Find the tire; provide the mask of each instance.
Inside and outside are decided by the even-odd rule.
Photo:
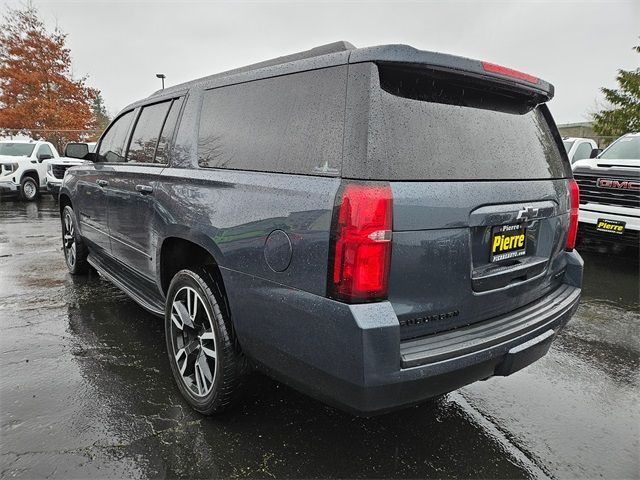
[[[33,201],[37,199],[39,195],[39,186],[37,180],[30,176],[24,176],[21,181],[20,188],[20,196],[23,200],[28,201]]]
[[[88,254],[88,249],[84,243],[78,231],[75,213],[71,206],[67,205],[63,210],[61,217],[62,231],[62,240],[65,259],[69,272],[73,275],[78,275],[85,274],[89,271],[90,267],[87,260]]]
[[[222,299],[218,285],[206,269],[202,268],[193,270],[186,269],[180,271],[173,277],[167,295],[165,310],[165,334],[169,361],[174,378],[182,395],[197,412],[206,415],[211,415],[222,411],[231,407],[239,397],[242,378],[245,374],[246,362],[235,341],[232,326]]]

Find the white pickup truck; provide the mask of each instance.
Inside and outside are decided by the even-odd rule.
[[[73,166],[81,165],[85,163],[83,159],[86,154],[94,151],[96,146],[96,142],[82,143],[71,142],[65,146],[64,156],[47,161],[46,184],[48,190],[56,201],[67,169]]]
[[[589,239],[601,240],[620,245],[638,248],[640,237],[640,133],[630,133],[619,138],[595,158],[580,160],[573,164],[574,177],[580,187],[579,229],[580,235]]]
[[[592,139],[587,138],[563,137],[563,144],[567,152],[568,157],[571,163],[572,164],[579,160],[588,159],[592,157],[592,153],[598,148],[597,143]]]
[[[53,144],[43,141],[0,141],[0,195],[11,194],[19,194],[21,198],[27,201],[33,201],[38,197],[41,189],[46,190],[46,173],[48,160],[59,158],[59,154]]]

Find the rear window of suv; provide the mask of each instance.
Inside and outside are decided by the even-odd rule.
[[[570,167],[560,151],[561,137],[554,138],[550,125],[550,117],[545,107],[532,104],[530,98],[500,89],[494,85],[447,73],[385,66],[379,66],[381,89],[373,94],[379,93],[378,124],[370,130],[376,149],[375,157],[367,162],[365,178],[395,180],[483,180],[564,178],[570,176]]]

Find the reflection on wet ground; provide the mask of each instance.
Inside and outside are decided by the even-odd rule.
[[[253,375],[245,402],[226,416],[207,418],[190,411],[174,386],[166,358],[161,321],[149,315],[98,275],[71,279],[65,268],[59,246],[59,224],[56,205],[47,197],[35,203],[0,202],[0,445],[0,476],[5,477],[283,477],[509,477],[638,477],[640,469],[638,457],[640,416],[637,402],[639,361],[638,262],[595,253],[584,254],[586,263],[584,298],[578,313],[544,359],[517,374],[471,385],[438,401],[372,419],[358,419],[325,406],[259,374]]]

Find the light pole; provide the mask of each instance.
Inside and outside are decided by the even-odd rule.
[[[165,87],[164,82],[166,77],[165,74],[159,73],[155,76],[160,79],[161,79],[162,83],[162,89],[166,88]]]

